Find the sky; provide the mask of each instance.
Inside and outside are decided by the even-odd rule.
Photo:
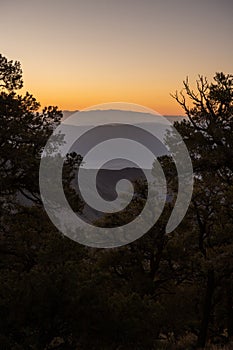
[[[126,102],[139,104],[153,109],[164,115],[182,114],[181,108],[169,94],[182,89],[182,81],[188,76],[193,84],[200,74],[211,80],[216,72],[233,73],[233,0],[227,0],[28,0],[0,0],[0,52],[7,58],[20,61],[23,69],[24,85],[22,92],[29,91],[44,105],[56,105],[61,109],[78,110],[102,103],[115,102]]]

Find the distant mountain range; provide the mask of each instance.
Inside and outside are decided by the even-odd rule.
[[[187,117],[179,115],[164,115],[164,117],[166,117],[169,121],[173,123],[175,121],[179,121]],[[61,119],[65,120],[66,119],[73,114],[79,112],[79,110],[72,110],[74,111],[67,110],[63,110],[62,112],[63,114],[63,118]]]
[[[74,151],[83,156],[96,145],[108,139],[121,138],[132,139],[142,144],[152,152],[156,157],[167,153],[165,146],[151,135],[140,129],[140,124],[132,129],[131,125],[112,124],[94,127],[85,134],[72,145],[70,152]],[[152,165],[151,160],[143,159],[144,163],[140,170],[134,163],[124,160],[124,153],[121,159],[116,159],[104,165],[98,172],[96,186],[101,197],[109,202],[109,206],[111,207],[111,201],[116,198],[117,193],[116,193],[115,189],[117,182],[121,179],[128,179],[130,182],[141,179],[145,180],[145,174],[152,180],[151,169]],[[105,214],[96,210],[85,204],[83,214],[80,215],[88,222],[92,222],[102,217]],[[85,185],[88,191],[90,181],[88,180],[94,175],[94,169],[99,168],[96,164],[96,159],[91,159],[89,167],[86,170],[86,179]],[[181,120],[185,117],[171,115],[166,117],[171,123]],[[19,201],[25,205],[30,205],[33,204],[21,195],[19,195]],[[63,120],[67,119],[70,115],[79,111],[71,111],[65,110],[63,113]],[[73,185],[77,193],[79,193],[77,176],[74,181]],[[84,130],[84,133],[88,126],[85,125],[78,127]],[[107,148],[106,152],[111,152],[111,148]],[[127,195],[127,188],[125,192]],[[138,156],[140,159],[140,153]],[[104,152],[102,155],[105,156]]]
[[[62,120],[65,120],[66,119],[71,115],[77,112],[79,112],[79,110],[70,111],[68,110],[63,110],[62,113],[63,113],[63,117]]]
[[[167,154],[167,150],[162,142],[161,142],[148,132],[143,129],[145,128],[150,131],[160,127],[158,122],[156,125],[153,121],[154,116],[152,115],[143,119],[143,113],[141,118],[133,125],[129,122],[132,121],[132,111],[125,111],[121,117],[123,122],[128,121],[129,124],[114,123],[114,109],[109,118],[109,113],[106,113],[107,111],[100,112],[101,118],[103,117],[103,121],[104,125],[99,125],[95,126],[95,118],[100,116],[88,111],[86,120],[82,113],[81,121],[76,128],[71,125],[69,132],[73,139],[76,140],[76,135],[80,134],[80,135],[71,147],[70,152],[75,152],[83,156],[85,156],[91,149],[105,141],[116,139],[134,140],[143,145],[153,153],[157,157]],[[141,167],[145,169],[151,168],[153,162],[150,157],[145,157],[144,153],[139,150],[136,157],[142,161]],[[114,155],[116,144],[116,142],[111,144],[109,142],[107,147],[102,147],[101,159],[105,159],[110,154]],[[95,157],[90,155],[88,164],[85,166],[91,169],[99,168],[99,160]],[[135,156],[135,149],[129,146],[125,142],[125,149],[123,148],[123,144],[121,145],[123,150],[122,158],[124,158],[124,153]],[[179,116],[165,116],[173,125],[173,121],[180,121],[185,117]],[[126,167],[130,167],[128,163],[121,161],[115,164],[115,169]],[[64,113],[64,120],[78,111],[66,111]],[[105,168],[110,169],[114,169],[110,162]],[[108,117],[110,122],[108,124]]]

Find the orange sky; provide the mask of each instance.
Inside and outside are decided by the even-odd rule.
[[[28,89],[43,105],[57,105],[62,109],[72,110],[85,108],[95,104],[118,101],[131,102],[147,106],[163,114],[182,114],[181,109],[169,94],[182,88],[182,81],[188,75],[193,83],[199,74],[203,74],[210,79],[217,70],[233,74],[233,43],[231,38],[233,30],[233,2],[229,0],[116,0],[9,0],[0,2],[1,19],[0,24],[0,41],[1,53],[11,59],[18,60],[22,63],[25,85],[23,92]]]

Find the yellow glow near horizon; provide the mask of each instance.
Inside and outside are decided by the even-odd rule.
[[[184,114],[181,108],[169,94],[182,88],[182,82],[188,75],[193,83],[201,73],[211,80],[216,71],[233,72],[233,46],[231,42],[233,3],[228,0],[208,0],[204,1],[176,0],[139,1],[135,0],[73,0],[45,1],[11,0],[0,4],[1,15],[0,30],[2,34],[0,40],[1,53],[10,59],[19,60],[23,67],[25,85],[21,92],[30,91],[42,105],[56,105],[63,110],[80,110],[96,104],[122,101],[140,104],[167,115]]]

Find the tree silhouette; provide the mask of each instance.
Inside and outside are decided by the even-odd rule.
[[[10,350],[59,350],[143,350],[154,349],[183,350],[204,348],[207,343],[232,346],[233,328],[233,215],[232,126],[233,116],[233,78],[218,72],[211,84],[203,77],[198,78],[196,91],[192,90],[186,79],[182,93],[173,95],[184,109],[187,118],[175,125],[187,145],[194,168],[195,184],[192,200],[186,216],[178,227],[167,235],[165,228],[176,198],[175,194],[178,188],[177,172],[171,158],[166,156],[159,159],[165,174],[170,195],[161,217],[151,230],[137,241],[117,249],[99,250],[84,247],[63,236],[50,222],[41,204],[38,182],[38,172],[42,150],[54,127],[60,123],[62,114],[57,107],[50,106],[41,110],[39,104],[31,94],[19,95],[15,91],[23,85],[20,63],[11,61],[0,55],[0,227],[0,348]],[[95,224],[110,227],[127,223],[140,213],[147,198],[147,185],[142,181],[135,181],[135,197],[123,212],[107,215]],[[75,211],[82,210],[83,203],[70,186],[81,159],[77,154],[69,154],[63,168],[63,183],[67,198]],[[18,199],[19,194],[28,200],[31,205],[24,205]],[[62,135],[56,142],[63,143]]]
[[[11,91],[14,90],[22,88],[23,84],[22,75],[22,71],[21,67],[20,62],[16,61],[14,63],[11,59],[10,61],[5,57],[0,54],[0,87]]]

